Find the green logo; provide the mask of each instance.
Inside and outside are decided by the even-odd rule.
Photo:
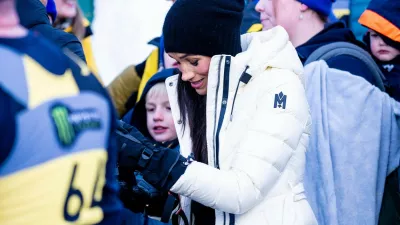
[[[59,140],[63,146],[68,146],[72,144],[74,139],[75,139],[75,133],[72,124],[69,123],[68,118],[69,113],[66,107],[62,106],[57,106],[52,109],[52,110],[51,114],[57,130]]]
[[[80,133],[86,130],[101,129],[101,124],[100,115],[96,111],[92,109],[86,109],[73,112],[66,107],[62,105],[57,105],[52,108],[51,112],[51,116],[53,120],[57,134],[58,139],[63,146],[69,146],[73,144],[77,137]]]

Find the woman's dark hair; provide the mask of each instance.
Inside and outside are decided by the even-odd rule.
[[[189,125],[191,140],[192,138],[192,151],[193,151],[195,160],[208,164],[207,146],[206,135],[206,96],[199,95],[195,90],[195,89],[191,87],[190,83],[182,80],[182,75],[180,72],[177,86],[178,102],[180,109],[180,118],[183,124],[185,130]],[[187,120],[190,124],[185,124]]]
[[[316,12],[316,13],[321,21],[324,23],[327,23],[328,21],[328,17],[325,15],[319,12]]]

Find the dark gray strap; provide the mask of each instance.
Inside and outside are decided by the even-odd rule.
[[[307,59],[304,65],[306,65],[312,62],[322,60],[326,61],[331,58],[341,55],[348,55],[363,61],[365,65],[371,72],[376,82],[376,85],[380,90],[385,91],[384,81],[386,80],[382,72],[369,53],[363,49],[356,45],[351,43],[345,42],[333,42],[335,43],[328,44],[321,47],[314,51]]]

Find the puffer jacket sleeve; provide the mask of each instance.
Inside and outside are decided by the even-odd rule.
[[[263,200],[279,179],[282,173],[289,167],[294,167],[288,164],[297,148],[303,152],[306,147],[308,138],[301,139],[304,135],[308,136],[307,129],[310,122],[310,116],[304,88],[298,76],[288,70],[272,69],[252,81],[258,83],[259,91],[255,113],[246,128],[240,130],[243,139],[238,150],[235,154],[231,168],[227,170],[219,170],[208,165],[197,162],[191,163],[184,174],[172,188],[171,191],[187,197],[209,207],[229,213],[238,214],[243,214],[254,207]],[[276,97],[280,92],[286,99],[286,105],[276,105]],[[300,157],[294,161],[300,161],[304,162],[304,158]],[[303,168],[299,168],[299,173],[303,173]]]

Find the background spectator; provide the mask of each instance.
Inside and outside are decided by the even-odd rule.
[[[71,52],[65,52],[38,33],[29,31],[20,24],[14,0],[0,0],[0,127],[4,131],[0,137],[0,197],[1,201],[0,224],[92,224],[107,225],[119,223],[122,205],[118,197],[118,184],[114,173],[117,161],[117,151],[115,143],[116,118],[112,103],[106,91],[83,62]],[[26,6],[26,16],[36,16],[38,12],[43,18],[48,19],[43,4],[39,1],[34,2],[40,5],[39,11],[29,11],[32,7],[27,0],[18,0],[17,6]],[[49,30],[53,29],[48,23]]]
[[[54,22],[53,26],[66,32],[74,34],[77,38],[81,41],[86,59],[87,63],[89,67],[101,82],[102,80],[100,76],[99,76],[92,49],[92,44],[91,37],[93,33],[88,20],[84,17],[82,12],[79,6],[75,0],[54,0],[56,6],[57,12],[57,17]]]
[[[368,28],[369,30],[364,37],[364,41],[365,41],[371,54],[384,73],[386,80],[386,90],[390,96],[400,102],[400,16],[400,2],[395,0],[373,0],[370,3],[366,11],[360,16],[359,23]],[[400,224],[400,208],[399,171],[398,169],[389,175],[386,181],[385,187],[379,219],[379,224],[381,225]]]
[[[85,56],[80,41],[73,35],[69,34],[57,29],[53,28],[50,23],[45,6],[38,0],[17,0],[16,3],[17,7],[17,11],[20,19],[20,23],[26,28],[32,31],[39,33],[44,37],[52,42],[62,49],[65,48],[72,52],[80,58],[85,61]]]
[[[275,21],[276,25],[283,26],[289,34],[290,40],[296,48],[299,56],[303,63],[307,61],[308,57],[316,50],[320,47],[336,42],[347,42],[363,48],[363,44],[357,40],[351,30],[345,27],[344,23],[340,21],[327,24],[328,18],[332,11],[333,0],[322,1],[318,0],[300,0],[296,1],[290,0],[278,0],[274,1],[266,0],[260,0],[256,7],[265,23],[269,21]],[[374,85],[375,80],[370,71],[365,65],[363,61],[347,55],[338,55],[326,60],[329,67],[349,72],[353,74],[364,78]],[[274,19],[264,20],[273,16]],[[269,9],[272,5],[273,9]]]

